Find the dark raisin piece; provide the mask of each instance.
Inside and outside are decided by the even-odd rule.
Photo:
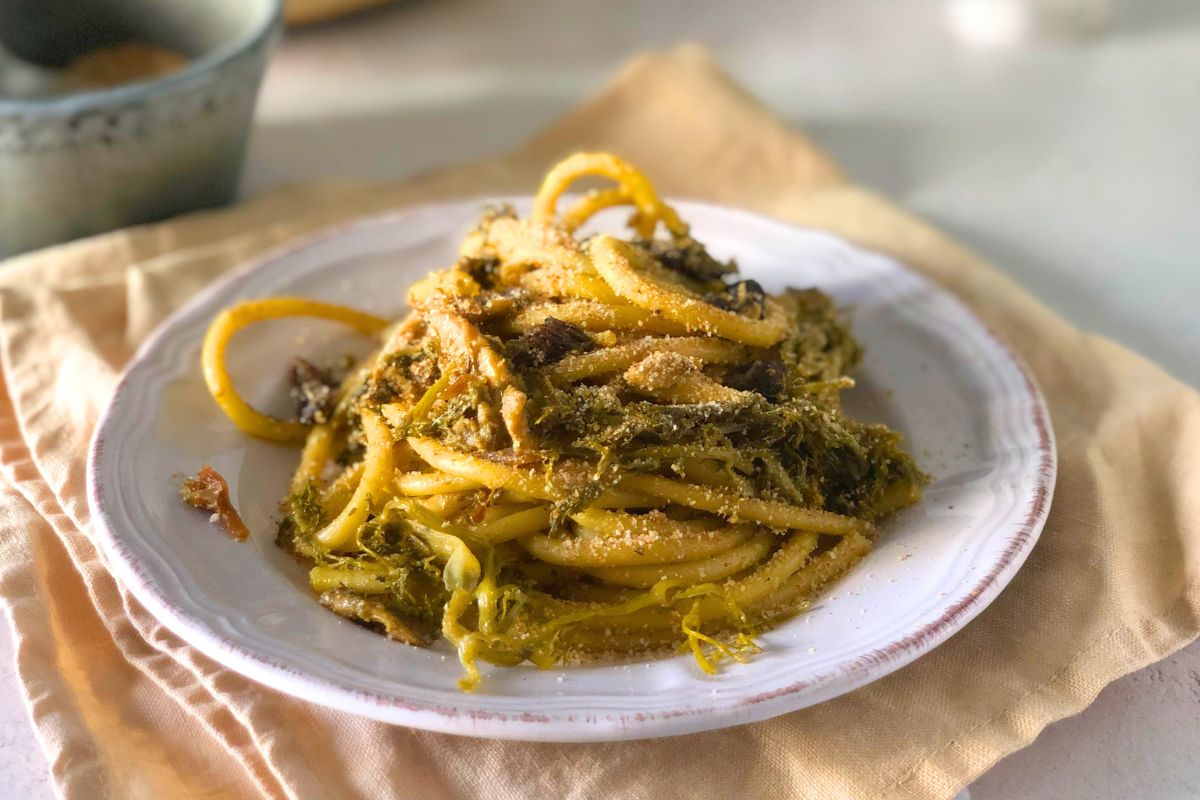
[[[515,365],[524,369],[539,367],[555,363],[572,352],[589,350],[595,345],[588,334],[576,326],[551,317],[546,319],[543,323],[525,332],[507,346],[508,355]]]
[[[688,236],[680,239],[642,241],[637,244],[643,248],[665,268],[685,276],[704,283],[720,280],[723,275],[735,272],[736,268],[732,262],[722,262],[711,256],[703,245]]]
[[[765,315],[765,303],[766,293],[758,282],[753,280],[744,280],[728,285],[723,291],[707,294],[704,298],[706,302],[721,309],[762,319]]]
[[[327,423],[333,410],[336,392],[336,381],[328,372],[301,358],[295,358],[290,369],[291,384],[290,395],[295,402],[298,420],[304,425],[321,424]]]
[[[724,383],[731,388],[756,392],[768,399],[775,400],[782,394],[784,387],[785,367],[782,362],[775,360],[758,360],[732,367],[725,375]]]

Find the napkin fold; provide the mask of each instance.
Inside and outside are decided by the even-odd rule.
[[[699,49],[687,47],[634,60],[601,92],[514,152],[397,185],[323,184],[281,190],[234,208],[96,237],[17,258],[0,270],[0,596],[15,632],[18,669],[58,789],[67,800],[115,798],[662,798],[667,797],[948,798],[1004,755],[1029,743],[1047,723],[1082,710],[1109,681],[1176,651],[1200,632],[1200,395],[1118,344],[1074,329],[996,270],[934,229],[847,182],[835,163],[726,78]],[[161,627],[111,576],[94,542],[85,494],[84,461],[91,431],[124,363],[155,324],[207,282],[283,241],[340,220],[421,201],[480,193],[528,193],[556,158],[579,148],[606,148],[642,166],[665,194],[740,206],[831,232],[904,261],[961,297],[1024,358],[1046,393],[1058,439],[1060,470],[1049,523],[1023,569],[993,604],[955,637],[907,668],[841,698],[770,721],[676,739],[584,745],[535,744],[466,739],[384,725],[292,699],[222,668]]]

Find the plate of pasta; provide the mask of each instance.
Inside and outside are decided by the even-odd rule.
[[[760,720],[835,697],[898,669],[950,637],[995,598],[1032,550],[1048,512],[1056,470],[1052,431],[1040,392],[1020,362],[955,298],[899,263],[824,233],[717,206],[664,200],[641,171],[610,153],[579,153],[552,167],[534,197],[493,198],[415,207],[325,231],[273,253],[209,288],[165,322],[131,362],[97,428],[89,458],[89,497],[99,541],[119,578],[162,623],[213,659],[259,682],[301,698],[388,722],[456,734],[535,740],[588,741],[674,735]],[[572,195],[581,179],[604,184]]]

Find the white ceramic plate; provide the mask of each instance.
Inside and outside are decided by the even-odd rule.
[[[994,599],[1030,553],[1048,512],[1056,472],[1049,417],[1037,388],[1021,365],[957,300],[896,262],[830,236],[725,208],[682,202],[678,209],[718,257],[736,256],[743,272],[771,290],[818,285],[848,308],[867,353],[846,403],[850,414],[902,430],[921,466],[935,477],[920,505],[886,520],[878,548],[805,615],[759,637],[764,651],[745,665],[726,665],[716,677],[702,675],[689,655],[641,663],[556,669],[486,668],[482,689],[467,695],[455,688],[460,668],[447,646],[419,650],[389,641],[322,610],[307,588],[304,569],[273,545],[277,504],[297,460],[297,451],[248,439],[220,415],[203,387],[198,355],[205,326],[219,310],[243,298],[290,294],[342,302],[390,317],[400,314],[409,282],[454,260],[461,237],[479,216],[482,200],[408,210],[323,233],[216,284],[172,317],[135,356],[99,426],[89,460],[89,493],[99,539],[120,579],[164,624],[207,655],[257,681],[304,699],[384,721],[457,734],[536,740],[585,741],[681,734],[768,718],[832,698],[896,670],[947,639]],[[252,403],[285,412],[284,367],[294,354],[332,354],[362,347],[334,324],[288,320],[241,333],[231,349],[234,378]],[[173,476],[206,463],[225,475],[253,535],[249,543],[236,543],[179,502]],[[620,219],[610,214],[598,224],[616,231]]]

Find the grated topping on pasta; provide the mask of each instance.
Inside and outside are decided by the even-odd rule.
[[[309,564],[312,589],[331,610],[402,642],[423,644],[439,635],[455,647],[464,669],[463,689],[479,684],[478,662],[546,667],[591,658],[624,658],[679,649],[710,673],[722,659],[745,660],[757,652],[754,633],[802,611],[820,591],[867,555],[882,517],[919,500],[925,479],[892,430],[846,418],[839,399],[862,352],[829,297],[813,288],[771,294],[755,281],[738,278],[736,264],[713,257],[640,171],[610,153],[580,153],[550,170],[526,219],[507,208],[489,209],[463,243],[460,260],[408,288],[409,315],[395,321],[303,298],[252,299],[224,312],[211,324],[203,350],[204,375],[214,398],[234,423],[254,437],[303,445],[277,541]],[[286,316],[315,316],[344,323],[379,342],[377,351],[342,374],[298,360],[292,368],[299,419],[277,419],[255,410],[238,395],[225,367],[226,346],[238,329]],[[631,207],[629,239],[577,233],[594,214],[619,205]],[[560,212],[559,197],[585,175],[612,180]]]

